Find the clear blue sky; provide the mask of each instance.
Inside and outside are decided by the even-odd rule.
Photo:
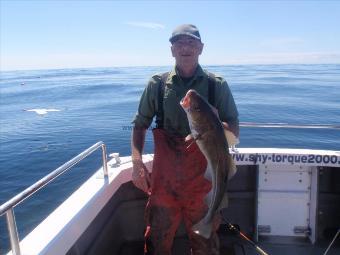
[[[162,65],[172,65],[174,61],[170,52],[170,44],[168,39],[175,26],[184,23],[192,23],[199,27],[205,47],[201,59],[201,64],[260,64],[283,63],[340,63],[340,1],[233,1],[79,1],[54,1],[50,0],[26,1],[1,0],[0,40],[1,70],[91,67]]]

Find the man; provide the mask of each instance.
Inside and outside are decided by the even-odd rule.
[[[149,199],[146,212],[147,229],[145,235],[146,239],[151,241],[153,247],[147,247],[154,255],[170,255],[174,237],[179,224],[183,220],[189,237],[192,254],[197,255],[219,254],[218,238],[216,232],[219,222],[216,216],[216,229],[208,240],[194,233],[190,227],[203,218],[208,208],[204,202],[204,198],[211,188],[211,183],[203,177],[206,167],[206,161],[195,142],[188,138],[190,131],[186,115],[179,103],[189,89],[193,89],[208,99],[211,104],[218,110],[218,114],[226,129],[231,130],[238,138],[239,132],[238,113],[231,93],[225,80],[204,71],[199,64],[199,58],[203,49],[203,45],[197,26],[185,24],[175,28],[170,38],[172,55],[176,62],[174,69],[168,73],[153,76],[146,87],[140,100],[138,111],[133,121],[134,125],[131,142],[133,166],[132,180],[135,186],[149,194]],[[155,146],[152,177],[149,173],[142,161],[142,155],[146,131],[155,116],[157,125],[153,131]]]

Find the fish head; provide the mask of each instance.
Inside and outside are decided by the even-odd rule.
[[[191,89],[186,93],[186,94],[184,98],[181,100],[180,104],[187,114],[192,116],[196,116],[198,117],[204,109],[206,103],[204,98],[201,97],[195,90]]]
[[[212,114],[215,115],[212,108],[209,104],[199,93],[192,89],[190,89],[186,94],[184,98],[181,100],[180,104],[184,110],[186,112],[191,130],[194,133],[199,132],[197,133],[204,132],[208,128],[211,122],[210,118]]]
[[[186,93],[186,94],[184,98],[182,99],[180,103],[183,109],[187,112],[187,111],[198,110],[199,106],[198,99],[199,95],[195,90],[191,89]]]

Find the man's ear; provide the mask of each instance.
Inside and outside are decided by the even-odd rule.
[[[174,48],[172,44],[171,47],[172,56],[175,57],[174,52]]]
[[[199,54],[202,54],[204,46],[204,45],[205,44],[201,43],[199,51]]]

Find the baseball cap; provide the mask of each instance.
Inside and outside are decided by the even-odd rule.
[[[184,35],[185,35],[189,36],[193,38],[201,41],[201,39],[198,28],[195,26],[191,24],[184,24],[175,28],[169,40],[172,44],[173,43],[177,40],[179,36]]]

